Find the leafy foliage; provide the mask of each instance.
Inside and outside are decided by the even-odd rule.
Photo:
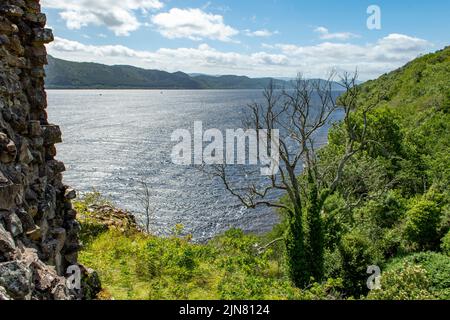
[[[441,209],[436,202],[426,199],[422,199],[413,204],[411,209],[407,211],[406,216],[407,214],[405,229],[405,238],[422,250],[433,249],[437,249],[440,239],[437,228],[440,222],[441,214]]]
[[[406,264],[402,265],[401,269],[389,271],[383,274],[381,281],[381,289],[377,289],[373,291],[368,295],[368,299],[375,300],[429,300],[434,298],[432,294],[428,291],[430,284],[426,271],[420,266]]]
[[[446,254],[450,256],[450,230],[442,240],[442,244],[441,245],[442,251]]]
[[[438,253],[430,252],[422,252],[402,258],[395,259],[387,266],[387,270],[382,276],[382,291],[381,295],[389,299],[417,299],[421,298],[436,299],[442,299],[446,300],[450,299],[450,257]]]

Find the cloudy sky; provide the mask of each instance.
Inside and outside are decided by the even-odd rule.
[[[69,60],[95,62],[107,64],[127,64],[145,68],[193,73],[246,75],[251,76],[294,77],[299,71],[310,77],[323,77],[332,68],[352,71],[357,67],[363,80],[374,78],[398,67],[421,54],[437,50],[449,44],[450,25],[448,17],[450,10],[450,1],[436,0],[421,1],[363,0],[211,0],[41,0],[43,10],[48,16],[48,27],[53,28],[56,39],[48,48],[49,53],[56,57]],[[367,27],[368,7],[375,4],[381,9],[381,30],[371,30]]]

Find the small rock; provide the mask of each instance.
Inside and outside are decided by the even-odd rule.
[[[0,287],[0,301],[5,301],[12,300],[12,299],[7,293],[5,288],[1,286]]]
[[[16,213],[19,218],[20,218],[24,232],[27,233],[35,229],[35,224],[32,216],[24,209],[20,208],[21,209],[16,210]]]
[[[60,161],[54,160],[49,160],[51,161],[47,161],[47,165],[53,172],[54,173],[61,173],[65,171],[66,169],[64,163]]]
[[[7,185],[11,184],[11,181],[4,175],[2,171],[0,171],[0,185]]]
[[[33,218],[37,216],[38,212],[38,206],[36,205],[32,205],[31,206],[30,205],[28,209],[28,213],[32,218],[33,216]]]
[[[23,228],[22,223],[19,217],[14,213],[10,213],[9,217],[7,217],[7,222],[8,228],[12,235],[15,237],[23,233]]]
[[[0,222],[0,252],[7,253],[11,253],[15,251],[16,247],[13,239],[10,233],[6,231],[2,224]]]
[[[0,133],[0,145],[5,145],[9,142],[9,138],[8,137],[5,133],[1,132]]]
[[[68,200],[72,200],[76,198],[77,196],[76,190],[72,188],[67,188],[69,189],[66,189],[64,197]]]
[[[6,45],[10,44],[10,42],[9,38],[5,35],[0,35],[0,45]]]
[[[29,129],[30,135],[34,137],[38,137],[42,135],[42,131],[40,123],[40,121],[30,121],[29,124]]]
[[[0,209],[6,210],[10,210],[12,207],[16,205],[15,200],[15,199],[17,195],[20,191],[20,185],[18,185],[10,183],[11,184],[1,185],[0,183]]]
[[[35,229],[27,232],[27,236],[32,240],[37,242],[38,241],[42,240],[42,235],[41,230],[39,226],[35,226]]]
[[[67,300],[71,299],[71,296],[67,287],[65,281],[61,280],[53,289],[52,292],[53,298],[56,300]]]
[[[32,162],[33,162],[34,158],[30,150],[27,145],[28,144],[23,144],[20,151],[19,160],[20,162],[28,165],[29,164]]]
[[[35,271],[34,276],[35,280],[36,288],[43,291],[50,289],[52,286],[53,281],[57,278],[56,274],[53,274],[49,272],[45,269],[39,268],[35,268]]]
[[[71,220],[72,220],[76,219],[77,213],[77,211],[72,209],[70,209],[66,211],[66,219]]]
[[[6,151],[7,149],[8,153],[16,155],[15,154],[17,153],[17,149],[15,144],[14,141],[10,140],[8,144],[6,146]]]
[[[46,15],[42,13],[28,13],[25,15],[25,19],[34,23],[38,24],[42,27],[44,27],[46,23]]]

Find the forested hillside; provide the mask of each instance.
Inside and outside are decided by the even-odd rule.
[[[368,130],[367,134],[369,142],[363,153],[354,158],[345,170],[344,178],[337,192],[327,200],[322,214],[324,238],[324,278],[342,278],[345,296],[358,296],[368,294],[365,271],[369,265],[378,265],[383,272],[382,289],[370,292],[369,298],[397,299],[418,298],[450,298],[450,233],[449,183],[450,179],[450,75],[450,46],[443,50],[418,58],[400,69],[362,85],[359,104],[360,109],[371,105],[375,107],[366,119]],[[328,146],[321,151],[319,159],[320,170],[326,174],[327,168],[332,167],[343,153],[342,126],[336,126],[330,133]],[[356,109],[353,121],[357,127],[362,127],[364,121],[360,111]]]
[[[46,67],[46,84],[47,88],[70,89],[263,89],[273,80],[278,87],[286,86],[288,83],[282,80],[274,80],[270,78],[254,78],[234,76],[213,76],[201,75],[191,76],[182,72],[171,73],[158,70],[148,70],[131,66],[127,66],[121,65],[111,66],[94,63],[84,63],[67,61],[48,56],[49,63]]]

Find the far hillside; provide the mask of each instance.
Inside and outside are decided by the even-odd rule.
[[[46,67],[46,85],[47,89],[184,89],[188,90],[207,89],[264,89],[272,82],[276,88],[289,88],[292,81],[270,78],[251,78],[244,76],[228,75],[214,76],[199,74],[193,74],[189,75],[182,72],[171,73],[158,70],[149,70],[130,66],[120,65],[110,66],[96,63],[78,62],[67,61],[48,56],[48,64]],[[341,86],[335,83],[334,90],[342,90]]]

